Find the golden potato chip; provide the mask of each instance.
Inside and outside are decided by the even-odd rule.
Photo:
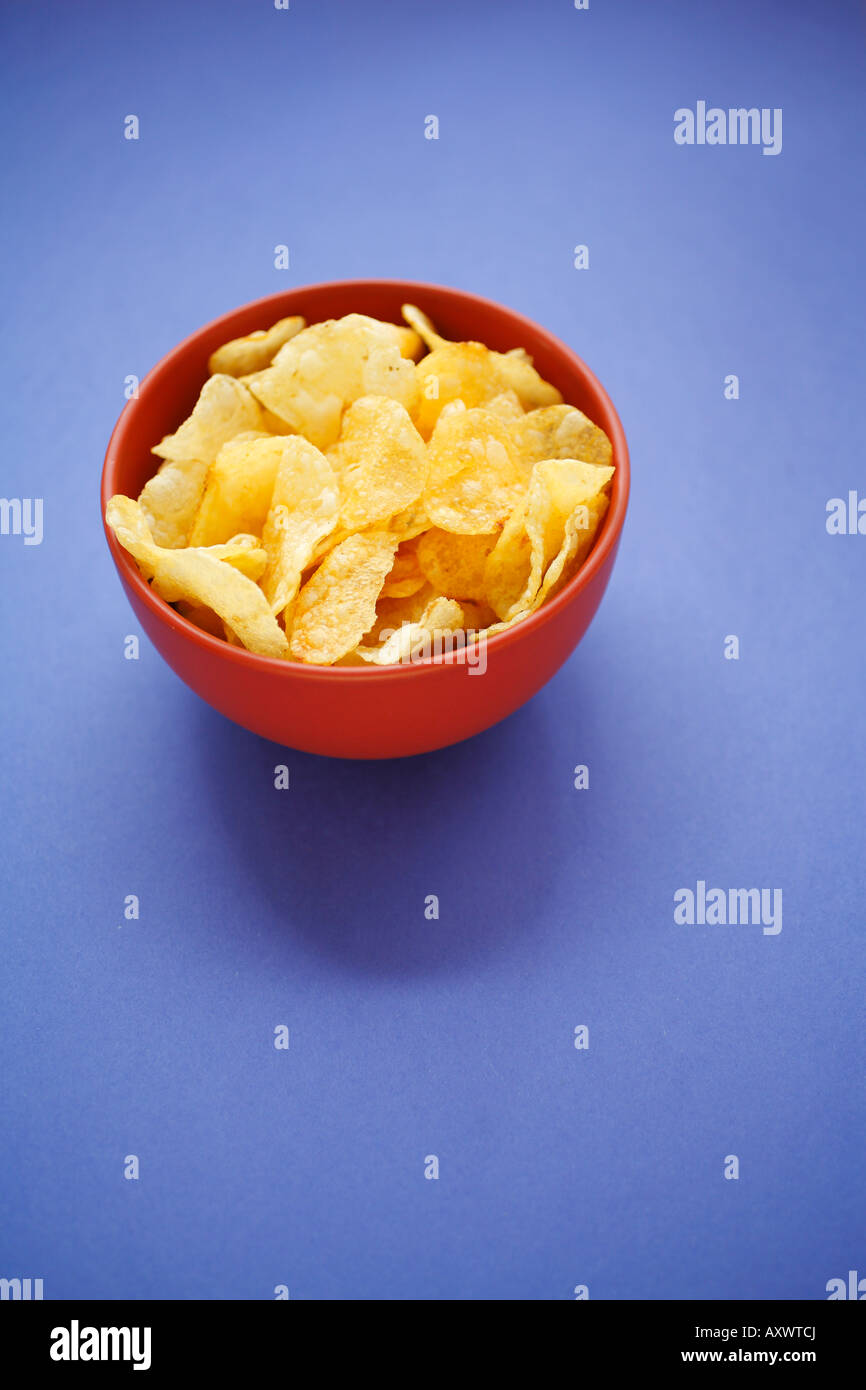
[[[380,594],[376,607],[375,622],[363,636],[362,641],[365,646],[373,646],[379,643],[381,633],[385,628],[395,631],[405,624],[417,623],[429,604],[436,596],[434,588],[425,581],[424,585],[412,595],[398,596],[387,596]]]
[[[261,420],[261,408],[244,384],[225,374],[219,374],[206,380],[191,414],[172,435],[167,436],[151,451],[164,458],[172,460],[190,460],[212,462],[222,445],[241,431],[257,429]]]
[[[537,608],[556,594],[577,571],[592,547],[598,529],[607,511],[609,503],[609,494],[602,490],[586,504],[578,504],[573,513],[566,521],[564,541],[559,553],[549,565],[533,606]]]
[[[590,525],[590,506],[609,483],[614,469],[569,459],[539,461],[532,470],[525,502],[511,517],[496,548],[492,551],[485,567],[484,584],[488,599],[500,619],[507,620],[517,613],[532,608],[548,567],[564,546],[567,519],[581,506],[587,513],[586,531]]]
[[[250,578],[257,582],[263,577],[267,562],[267,555],[258,537],[250,534],[239,533],[226,542],[200,548],[213,557],[231,565]]]
[[[211,374],[223,373],[235,377],[241,377],[262,370],[268,366],[279,349],[306,326],[306,320],[300,316],[290,316],[279,320],[267,330],[257,330],[247,335],[230,341],[220,347],[211,355],[208,365]]]
[[[558,404],[531,411],[515,421],[513,432],[521,457],[526,465],[549,459],[569,458],[607,466],[612,463],[612,447],[606,434],[579,410],[570,405]]]
[[[400,580],[386,580],[381,591],[383,597],[397,598],[408,597],[418,592],[426,583],[424,576],[420,574]]]
[[[388,523],[388,529],[398,535],[401,543],[413,539],[430,527],[430,521],[423,507],[423,497],[419,499],[403,511],[391,517]]]
[[[421,656],[431,655],[431,642],[437,635],[461,630],[464,623],[464,613],[460,604],[440,596],[435,598],[428,603],[416,623],[405,623],[391,633],[379,649],[361,645],[354,650],[364,661],[379,665],[397,664]]]
[[[268,566],[262,582],[263,591],[275,613],[283,612],[293,601],[300,587],[302,572],[311,563],[316,544],[334,529],[337,521],[339,502],[337,479],[329,461],[316,447],[300,436],[290,436],[280,440],[281,457],[273,489],[271,505],[264,528],[263,541],[268,557]]]
[[[498,397],[514,394],[521,409],[530,410],[560,402],[562,398],[558,390],[542,379],[533,366],[531,359],[521,348],[502,354],[476,342],[449,342],[436,332],[426,315],[414,306],[403,305],[403,316],[432,349],[417,365],[418,393],[413,417],[423,438],[429,438],[444,406],[452,400],[461,399],[468,408],[485,405]],[[499,402],[497,413],[503,413],[503,403]]]
[[[440,594],[452,599],[486,601],[484,582],[485,563],[498,540],[498,531],[481,535],[457,534],[436,528],[432,528],[421,535],[417,543],[417,564],[422,573]]]
[[[154,590],[171,603],[180,600],[210,608],[226,623],[247,649],[268,657],[288,657],[288,643],[257,583],[228,563],[201,548],[164,548],[153,543],[142,507],[130,499],[117,495],[109,501],[105,516],[120,542],[134,557],[145,574],[151,573]]]
[[[510,515],[493,549],[485,562],[482,586],[487,601],[500,619],[519,611],[520,601],[527,587],[531,569],[531,545],[526,529],[527,498],[524,496]]]
[[[481,632],[497,621],[495,612],[488,604],[461,600],[461,607],[463,611],[464,626],[467,631]]]
[[[525,489],[525,474],[519,463],[506,423],[488,411],[479,408],[448,411],[439,421],[427,449],[428,475],[423,502],[431,524],[444,530],[470,535],[493,532],[509,516]]]
[[[535,598],[527,607],[517,607],[510,617],[501,621],[491,623],[486,630],[487,636],[491,637],[525,619],[556,594],[577,572],[592,547],[598,528],[606,513],[610,500],[607,491],[601,491],[587,504],[578,504],[572,514],[566,519],[563,544],[558,554],[550,564]]]
[[[420,499],[426,476],[426,452],[424,444],[404,406],[389,397],[369,395],[355,400],[346,410],[338,443],[328,453],[339,475],[341,499],[340,525],[344,530],[354,531],[388,520]]]
[[[290,649],[293,659],[319,664],[331,664],[356,647],[376,619],[376,602],[386,575],[391,567],[398,542],[394,535],[385,530],[354,534],[330,551],[300,592],[296,603],[290,641]]]
[[[484,407],[488,410],[506,420],[514,420],[524,416],[524,411],[516,392],[511,388],[490,399]]]
[[[189,545],[212,545],[223,541],[240,530],[260,535],[270,506],[274,484],[286,436],[275,437],[261,432],[245,431],[224,444],[209,469],[203,494],[189,538]]]
[[[420,336],[412,328],[394,325],[397,334],[401,355],[416,361],[422,356],[425,350],[425,346]]]
[[[386,578],[381,591],[381,598],[398,597],[407,597],[419,591],[427,581],[419,566],[417,554],[417,540],[410,540],[400,545],[395,555],[393,565]]]
[[[209,378],[205,383],[191,415],[174,434],[164,438],[152,451],[165,459],[157,474],[146,483],[139,499],[156,544],[177,548],[186,544],[202,495],[208,470],[224,443],[242,431],[255,429],[261,425],[261,408],[247,388],[230,376],[221,374]]]
[[[364,395],[385,395],[410,408],[417,392],[414,361],[401,355],[400,329],[357,313],[307,327],[283,346],[269,367],[250,385],[255,397],[267,408],[324,451],[338,439],[343,408]]]
[[[531,548],[531,569],[525,599],[530,606],[535,599],[549,565],[562,548],[565,537],[566,522],[578,507],[588,511],[589,505],[608,484],[613,474],[612,468],[569,459],[540,461],[533,469],[528,492],[526,526]],[[587,514],[587,531],[591,522]]]
[[[409,304],[404,304],[401,308],[402,315],[411,328],[426,345],[429,350],[447,343],[448,340],[439,335],[429,317],[416,306]]]

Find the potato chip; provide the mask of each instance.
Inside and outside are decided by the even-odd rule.
[[[386,580],[381,591],[382,597],[395,598],[408,597],[418,592],[426,583],[424,576],[420,574],[399,580]]]
[[[429,317],[416,306],[409,304],[404,304],[401,308],[402,315],[411,328],[424,343],[429,350],[447,343],[448,340],[439,335]]]
[[[363,636],[362,641],[364,646],[374,646],[380,642],[381,634],[384,629],[395,631],[405,624],[417,623],[431,601],[437,596],[432,586],[425,581],[424,585],[412,595],[400,596],[386,596],[381,593],[376,605],[376,614],[374,623]]]
[[[387,528],[398,535],[401,542],[405,542],[414,538],[430,527],[430,521],[424,509],[422,497],[403,511],[390,518]]]
[[[452,400],[461,399],[468,408],[485,405],[496,398],[513,393],[522,410],[530,410],[560,402],[562,398],[558,390],[540,377],[527,354],[520,349],[506,353],[496,352],[477,342],[448,342],[437,333],[428,319],[415,306],[403,305],[403,314],[412,327],[424,338],[431,350],[417,365],[418,392],[414,415],[419,431],[425,439],[430,437],[443,407]],[[496,413],[502,413],[501,401]]]
[[[487,601],[498,616],[504,619],[506,615],[519,611],[520,602],[528,584],[531,568],[531,546],[525,524],[528,499],[524,496],[508,518],[496,544],[485,562],[482,586]]]
[[[279,349],[306,326],[306,320],[300,316],[291,316],[279,320],[267,330],[257,330],[247,335],[230,341],[219,348],[211,355],[208,365],[211,374],[223,373],[235,377],[241,377],[262,370],[268,366]]]
[[[534,610],[555,595],[576,572],[592,547],[599,526],[607,511],[610,499],[607,492],[602,491],[585,504],[579,504],[567,519],[563,544],[558,554],[550,564],[533,605]]]
[[[211,547],[195,548],[198,553],[226,563],[257,584],[264,574],[267,562],[267,554],[259,545],[256,537],[237,537],[233,542]],[[168,602],[173,603],[184,597],[184,591],[172,592],[172,585],[157,574],[152,579],[152,589]],[[194,549],[187,547],[186,552]]]
[[[513,432],[522,459],[527,466],[546,459],[569,458],[609,466],[612,460],[612,448],[607,435],[574,406],[560,404],[530,411],[514,423]]]
[[[143,510],[139,504],[125,497],[113,497],[108,504],[106,518],[121,544],[133,555],[146,575],[149,570],[156,593],[170,602],[181,600],[210,608],[226,623],[247,649],[264,656],[284,658],[288,656],[288,643],[257,583],[230,564],[200,548],[164,548],[153,543]]]
[[[426,606],[417,622],[403,624],[389,635],[381,647],[373,649],[362,645],[356,648],[355,654],[367,662],[379,665],[396,664],[431,654],[431,640],[440,634],[458,631],[463,628],[464,614],[460,604],[440,596],[433,599]]]
[[[407,597],[419,591],[426,584],[426,579],[419,566],[416,540],[411,540],[400,545],[395,555],[393,565],[386,578],[381,591],[381,598],[398,597]]]
[[[258,582],[264,574],[267,562],[267,554],[256,535],[239,533],[226,542],[202,548],[205,552],[237,569],[248,577]]]
[[[412,328],[395,325],[395,331],[398,336],[398,340],[401,356],[418,361],[425,351],[425,345],[421,337]]]
[[[290,642],[292,658],[321,665],[335,662],[357,646],[376,619],[376,602],[386,575],[391,567],[398,542],[394,535],[385,530],[354,534],[331,550],[299,593],[295,609]]]
[[[488,604],[461,600],[461,607],[463,611],[463,626],[468,631],[479,632],[486,629],[498,620],[494,611]]]
[[[283,451],[285,437],[275,437],[262,432],[246,431],[224,444],[209,469],[203,494],[189,538],[189,545],[213,545],[225,540],[239,530],[260,535],[270,506],[274,483]]]
[[[438,423],[427,450],[429,472],[423,500],[431,524],[444,530],[470,535],[493,532],[508,517],[525,489],[525,474],[518,461],[508,428],[499,417],[479,408],[449,411]]]
[[[510,388],[491,399],[485,405],[486,409],[506,420],[514,420],[524,416],[524,411],[517,393]]]
[[[421,572],[440,594],[452,599],[486,601],[484,578],[486,560],[498,541],[499,531],[478,535],[454,533],[431,527],[417,541],[417,564]]]
[[[549,565],[562,548],[567,521],[578,507],[589,512],[589,506],[608,484],[614,469],[570,459],[554,459],[540,462],[534,467],[529,486],[526,519],[526,529],[530,540],[532,561],[526,596],[528,603],[533,604]],[[587,514],[586,531],[590,526],[590,518]]]
[[[318,447],[324,450],[338,439],[343,408],[366,394],[390,397],[407,407],[413,406],[417,388],[413,361],[401,355],[400,333],[396,325],[386,324],[358,313],[307,327],[283,346],[269,367],[250,385],[255,396],[266,407]]]
[[[507,620],[519,612],[532,608],[549,565],[564,546],[567,519],[580,507],[587,513],[586,532],[591,526],[590,506],[611,480],[613,469],[569,459],[557,459],[538,462],[532,470],[525,502],[511,517],[496,548],[492,551],[485,568],[484,582],[488,600],[500,619]]]
[[[245,386],[231,377],[221,374],[209,378],[205,383],[192,413],[173,435],[165,437],[152,451],[165,459],[157,474],[146,483],[139,499],[156,543],[167,547],[178,547],[186,545],[204,488],[208,469],[224,443],[242,431],[256,429],[261,423],[261,410],[258,403]]]
[[[337,480],[330,463],[318,449],[300,436],[290,436],[280,440],[281,458],[273,489],[271,505],[264,528],[263,541],[268,557],[268,566],[262,582],[263,590],[275,614],[284,612],[298,593],[303,571],[311,563],[314,550],[319,541],[333,530],[337,521],[339,502]]]
[[[346,409],[338,442],[328,454],[339,475],[341,496],[340,527],[352,532],[388,520],[420,499],[426,476],[426,453],[424,444],[404,406],[389,397],[369,395],[357,399]]]

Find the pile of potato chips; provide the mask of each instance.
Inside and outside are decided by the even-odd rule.
[[[436,636],[463,631],[465,642],[518,623],[560,589],[586,557],[608,505],[613,453],[607,435],[540,377],[522,348],[501,354],[475,342],[451,342],[441,337],[421,310],[407,304],[404,327],[356,314],[308,326],[297,316],[226,344],[211,355],[209,377],[189,418],[152,450],[164,461],[136,501],[120,495],[110,499],[105,518],[159,596],[206,631],[261,655],[318,665],[388,665],[410,659]]]

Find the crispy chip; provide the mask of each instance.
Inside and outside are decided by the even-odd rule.
[[[607,511],[610,499],[608,492],[600,492],[586,504],[579,504],[572,515],[567,518],[563,543],[559,553],[550,564],[533,605],[534,610],[556,594],[577,571],[591,549],[599,526]]]
[[[134,557],[145,574],[150,573],[155,591],[169,602],[181,600],[210,608],[226,623],[247,649],[266,657],[288,657],[288,643],[257,583],[230,564],[201,548],[172,549],[158,546],[153,541],[141,506],[127,497],[115,496],[109,502],[105,516],[120,542]]]
[[[482,586],[487,601],[499,617],[518,611],[521,598],[527,588],[531,567],[531,547],[525,524],[528,500],[523,497],[506,522],[497,542],[485,563]]]
[[[447,597],[462,600],[486,601],[484,578],[486,560],[498,541],[498,532],[476,535],[451,533],[435,527],[424,533],[417,542],[417,563],[423,574],[439,593]]]
[[[139,499],[156,543],[167,547],[179,547],[186,544],[204,488],[208,469],[224,443],[242,431],[256,429],[261,423],[261,409],[245,385],[223,374],[208,378],[191,415],[174,434],[166,437],[152,451],[165,459],[157,474],[146,483]]]
[[[497,395],[487,402],[485,408],[506,420],[514,420],[524,416],[524,411],[516,391],[509,389]]]
[[[357,313],[309,326],[282,347],[272,363],[251,385],[257,400],[322,450],[337,441],[343,409],[363,395],[389,396],[408,408],[413,405],[416,393],[416,367],[410,358],[402,357],[400,331],[396,325],[387,324]]]
[[[376,602],[386,575],[391,568],[398,541],[394,535],[383,529],[353,535],[332,549],[300,591],[295,608],[289,649],[294,659],[319,664],[334,663],[357,646],[376,618]]]
[[[569,459],[539,461],[533,469],[525,502],[511,517],[485,566],[484,584],[488,600],[501,620],[505,620],[533,607],[549,566],[562,549],[566,538],[566,522],[579,507],[586,513],[585,533],[593,535],[599,518],[592,522],[601,504],[597,500],[610,481],[614,469]]]
[[[258,583],[264,574],[267,562],[267,554],[256,535],[239,533],[226,542],[201,548],[206,553],[232,566]]]
[[[559,404],[531,411],[515,421],[512,431],[522,459],[527,466],[549,459],[575,459],[606,466],[612,463],[612,448],[607,435],[574,406]]]
[[[222,445],[242,431],[255,429],[261,421],[261,408],[244,384],[225,374],[209,377],[204,384],[192,413],[173,434],[165,437],[152,451],[163,458],[173,460],[190,460],[212,462]]]
[[[461,607],[463,611],[464,626],[468,631],[481,632],[497,621],[495,611],[487,604],[461,600]]]
[[[426,581],[421,589],[411,595],[401,596],[387,596],[381,594],[376,605],[376,616],[373,625],[363,636],[363,644],[372,646],[379,643],[381,633],[385,628],[395,631],[405,624],[417,623],[429,604],[436,596],[435,589]]]
[[[300,436],[290,436],[280,441],[282,453],[273,489],[272,504],[264,527],[263,541],[268,557],[268,566],[262,582],[263,590],[275,614],[285,611],[297,594],[304,569],[310,564],[316,546],[336,525],[339,503],[337,480],[330,463],[318,449]]]
[[[402,314],[405,320],[429,349],[445,344],[448,340],[439,335],[429,317],[416,306],[409,304],[404,304],[401,309]]]
[[[444,530],[470,535],[493,532],[508,517],[525,489],[525,474],[518,461],[508,428],[500,418],[482,409],[451,410],[439,420],[428,448],[428,479],[424,494],[424,507],[432,524]]]
[[[458,398],[469,408],[485,405],[502,396],[514,395],[521,409],[528,411],[560,402],[562,398],[558,390],[540,377],[527,354],[520,348],[504,353],[497,352],[478,342],[449,342],[436,332],[426,315],[414,306],[403,305],[403,315],[432,350],[418,363],[417,374],[419,388],[414,415],[419,430],[424,438],[429,438],[444,405]],[[503,413],[503,404],[500,400],[496,413]]]
[[[395,556],[393,565],[386,578],[381,591],[381,598],[407,597],[419,591],[427,581],[419,566],[417,551],[417,540],[410,540],[400,545]]]
[[[219,348],[211,355],[208,365],[211,374],[225,373],[233,377],[241,377],[262,370],[268,366],[279,349],[307,325],[302,316],[291,316],[279,320],[267,330],[257,330],[248,335],[230,341]]]
[[[418,361],[425,351],[425,345],[421,337],[412,328],[395,325],[400,351],[403,357]]]
[[[363,396],[352,403],[345,412],[339,441],[331,450],[329,456],[339,475],[341,496],[340,524],[343,529],[353,531],[387,521],[420,499],[426,475],[426,454],[424,444],[404,406],[387,396]]]
[[[425,607],[418,621],[414,623],[405,623],[388,635],[382,646],[374,649],[364,646],[357,647],[355,653],[367,662],[379,665],[395,664],[430,654],[431,640],[438,634],[462,630],[464,623],[464,615],[461,604],[440,596],[431,600]]]
[[[223,541],[239,530],[260,535],[270,506],[274,483],[283,452],[285,437],[276,437],[260,432],[246,431],[224,444],[209,470],[203,495],[189,538],[189,545],[211,545]]]

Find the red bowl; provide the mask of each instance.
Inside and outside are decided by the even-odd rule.
[[[296,313],[313,322],[354,312],[401,323],[400,305],[410,301],[426,311],[446,338],[481,341],[493,349],[526,348],[542,376],[558,387],[565,401],[580,408],[610,436],[616,468],[610,506],[591,554],[570,582],[532,616],[486,641],[486,670],[474,669],[460,652],[444,652],[423,662],[385,668],[322,668],[259,656],[203,632],[155,595],[107,526],[108,544],[127,596],[144,630],[166,661],[188,686],[222,714],[261,736],[303,751],[345,758],[387,758],[422,753],[452,744],[484,730],[520,707],[552,677],[584,635],[601,601],[611,573],[626,512],[629,490],[629,461],[624,431],[608,395],[588,367],[563,343],[525,317],[495,303],[455,289],[413,282],[361,280],[329,283],[290,290],[245,305],[204,326],[165,356],[141,383],[138,398],[127,403],[110,438],[103,471],[101,493],[102,517],[109,498],[118,492],[136,498],[157,464],[150,448],[190,413],[206,376],[209,355],[224,342]]]

